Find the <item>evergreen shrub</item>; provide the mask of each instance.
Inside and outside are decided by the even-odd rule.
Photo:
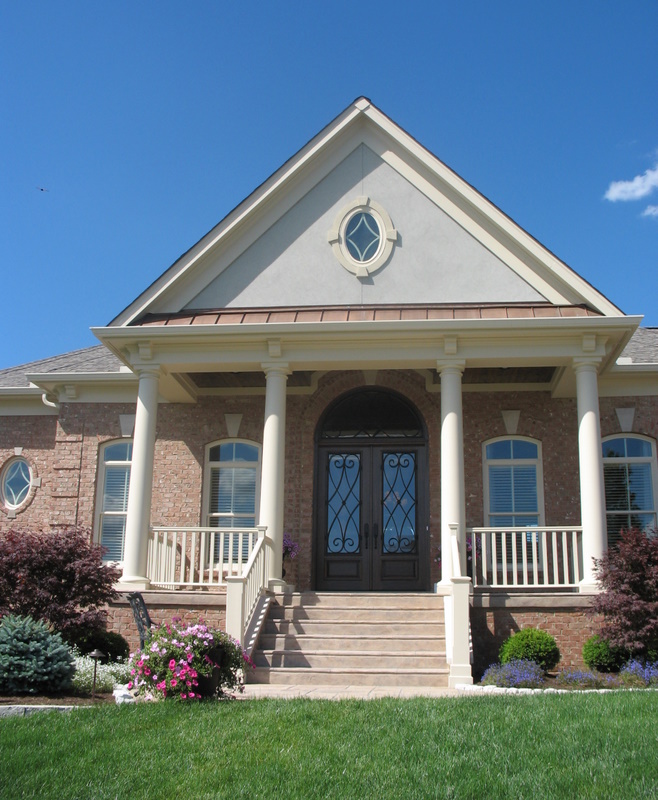
[[[27,617],[10,615],[4,617],[0,623],[0,693],[12,695],[21,694],[57,693],[70,689],[75,668],[72,654],[58,633],[50,631],[46,623]]]
[[[598,635],[594,635],[587,639],[583,646],[582,653],[583,659],[585,663],[589,668],[602,673],[618,672],[628,659],[628,653],[621,648],[617,647],[611,645],[608,640]]]
[[[550,634],[535,628],[526,628],[515,633],[504,642],[499,651],[499,657],[502,664],[516,660],[533,661],[541,666],[545,672],[554,669],[560,660],[560,652],[555,640]]]
[[[121,634],[100,628],[93,628],[89,630],[82,630],[77,628],[63,636],[69,644],[77,649],[80,655],[85,656],[97,649],[104,653],[103,663],[115,662],[128,659],[130,652],[128,642]]]

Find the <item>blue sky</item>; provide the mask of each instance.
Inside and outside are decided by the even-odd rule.
[[[217,222],[355,98],[364,95],[627,313],[645,314],[644,324],[658,326],[658,4],[654,0],[615,2],[426,2],[225,2],[26,2],[0,7],[0,153],[0,233],[3,310],[0,341],[0,369],[97,343],[88,327],[106,324]]]

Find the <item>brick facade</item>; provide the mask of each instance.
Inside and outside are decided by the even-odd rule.
[[[96,497],[99,447],[105,441],[121,438],[120,415],[135,413],[133,404],[66,404],[61,405],[59,416],[0,417],[0,466],[21,449],[42,485],[31,492],[30,502],[12,519],[0,513],[0,529],[41,529],[56,525],[78,525],[93,529]],[[546,524],[576,524],[580,521],[576,400],[551,398],[549,392],[497,392],[463,391],[467,526],[483,525],[482,442],[506,434],[502,411],[519,410],[518,434],[541,441],[545,516]],[[158,410],[152,509],[153,525],[203,525],[202,490],[205,449],[209,443],[229,437],[224,414],[242,414],[239,437],[261,443],[264,408],[263,395],[205,396],[195,404],[161,404]],[[291,564],[286,562],[287,578],[301,590],[314,586],[313,563],[315,432],[326,408],[345,392],[366,385],[363,371],[344,371],[324,374],[313,394],[289,394],[287,404],[285,528],[300,545],[299,557]],[[583,610],[544,610],[474,609],[473,634],[480,643],[480,665],[494,656],[502,640],[518,627],[535,624],[556,635],[566,664],[579,664],[581,643],[591,631],[593,622]],[[437,557],[440,543],[440,392],[426,390],[425,377],[414,371],[379,370],[376,375],[376,386],[400,392],[414,404],[426,425],[429,490],[429,528],[432,584],[440,579]],[[635,407],[633,431],[658,439],[658,397],[614,397],[600,400],[602,436],[621,433],[615,408]],[[155,618],[204,614],[211,621],[209,609],[200,604],[198,608],[178,609],[166,605],[155,612]],[[130,633],[133,622],[122,605],[110,610],[111,626]],[[218,621],[224,612],[212,611]]]

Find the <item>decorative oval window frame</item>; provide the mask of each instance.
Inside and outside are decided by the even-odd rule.
[[[389,259],[398,238],[398,234],[389,215],[381,205],[367,196],[361,196],[341,209],[334,221],[334,225],[328,234],[328,241],[332,248],[334,255],[342,266],[357,277],[366,277],[380,269]],[[380,242],[374,257],[362,262],[355,259],[350,254],[345,241],[345,232],[351,220],[358,214],[363,212],[370,215],[379,226]]]
[[[16,514],[25,510],[31,503],[34,498],[36,492],[36,488],[40,485],[40,479],[36,477],[36,473],[34,467],[26,457],[22,455],[17,455],[8,459],[2,466],[0,470],[0,509],[6,514],[8,518],[15,518]],[[14,504],[7,496],[5,490],[5,483],[7,476],[7,472],[11,469],[12,465],[21,461],[26,465],[30,479],[24,498],[18,504]]]

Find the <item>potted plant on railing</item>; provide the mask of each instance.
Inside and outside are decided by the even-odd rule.
[[[254,664],[237,641],[224,632],[217,629],[210,628],[202,622],[189,625],[174,619],[171,624],[165,623],[151,629],[151,636],[144,648],[131,655],[130,663],[132,679],[128,687],[135,695],[144,699],[167,699],[174,698],[185,701],[202,699],[208,697],[229,697],[244,690],[244,669]]]

